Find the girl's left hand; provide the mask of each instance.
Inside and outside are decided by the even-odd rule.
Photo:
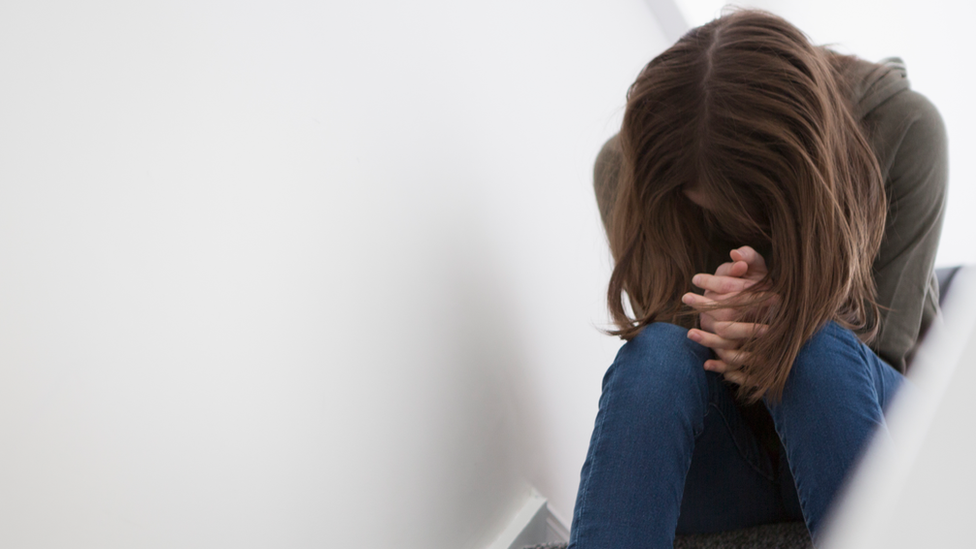
[[[714,332],[693,328],[688,331],[688,338],[712,349],[717,357],[706,361],[704,365],[706,370],[724,374],[738,370],[742,364],[749,361],[749,354],[739,350],[744,340],[763,335],[768,330],[768,326],[764,324],[728,320],[717,321],[712,324]],[[683,295],[683,302],[699,310],[707,309],[720,302],[692,293]]]
[[[729,381],[739,384],[749,384],[749,380],[740,370],[742,364],[750,362],[748,354],[739,350],[743,341],[764,334],[768,329],[768,325],[736,321],[734,312],[729,308],[716,310],[725,312],[716,315],[714,307],[731,298],[755,284],[758,277],[745,277],[742,269],[720,268],[716,275],[698,274],[693,279],[692,283],[704,290],[704,296],[689,292],[682,297],[684,303],[700,311],[703,329],[691,329],[688,333],[689,338],[713,350],[717,358],[705,361],[704,369],[722,374]],[[735,250],[732,254],[736,264],[745,263],[743,254]],[[745,251],[756,253],[750,248],[744,248]],[[709,319],[708,327],[703,321]]]

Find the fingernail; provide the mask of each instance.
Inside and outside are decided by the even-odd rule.
[[[700,286],[702,279],[701,275],[694,275],[692,279],[692,283],[697,286]]]
[[[694,330],[690,330],[688,333],[688,338],[696,342],[700,342],[702,338],[700,334]]]
[[[686,304],[691,304],[691,303],[693,299],[691,295],[687,293],[682,296],[682,302]]]

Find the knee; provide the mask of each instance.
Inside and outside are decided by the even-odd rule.
[[[823,387],[852,376],[863,377],[867,365],[863,347],[853,332],[833,322],[829,322],[802,346],[795,360],[789,375],[788,385],[798,386]]]
[[[805,410],[803,414],[821,414],[828,409],[848,410],[857,403],[868,405],[879,400],[879,388],[876,382],[876,356],[872,362],[873,353],[861,343],[852,331],[831,321],[804,344],[793,363],[784,388],[781,400],[770,408]]]
[[[710,351],[705,347],[687,338],[687,329],[669,323],[654,323],[647,326],[636,336],[621,347],[613,364],[608,371],[604,379],[604,389],[610,384],[617,384],[641,391],[646,394],[658,391],[668,392],[683,387],[703,388],[707,382],[703,364],[710,356]]]

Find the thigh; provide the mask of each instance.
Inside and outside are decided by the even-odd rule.
[[[685,475],[693,454],[696,436],[702,432],[709,388],[703,364],[710,356],[709,350],[687,338],[687,330],[671,324],[656,323],[646,327],[638,336],[623,345],[604,377],[599,407],[589,448],[581,472],[569,547],[573,549],[647,547],[671,547],[677,522]]]
[[[769,433],[764,432],[766,422],[749,420],[742,414],[745,408],[736,404],[733,397],[734,387],[723,381],[720,375],[709,372],[710,398],[704,422],[704,428],[696,440],[690,468],[686,477],[677,532],[681,534],[726,531],[764,524],[802,519],[792,479],[784,459],[780,460],[781,446],[769,421]],[[763,444],[764,434],[771,438],[771,445]],[[760,414],[767,414],[760,403]]]
[[[883,412],[903,382],[902,376],[879,358],[850,331],[834,323],[829,323],[802,346],[790,372],[781,400],[774,402],[767,399],[766,404],[774,420],[777,432],[787,452],[788,460],[808,528],[815,537],[832,501],[869,440],[877,432],[887,432]]]

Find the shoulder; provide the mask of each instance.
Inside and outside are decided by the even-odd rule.
[[[899,57],[889,57],[877,62],[873,62],[849,55],[843,55],[828,50],[831,55],[831,61],[841,81],[844,85],[855,117],[861,119],[890,99],[911,89],[905,64]]]
[[[924,95],[912,89],[906,89],[883,102],[866,114],[861,121],[871,136],[889,151],[896,151],[902,154],[910,151],[906,150],[906,146],[920,147],[926,150],[933,151],[946,148],[946,130],[944,121],[936,106]]]
[[[918,192],[924,189],[934,203],[941,202],[947,185],[948,153],[948,142],[946,128],[941,115],[933,103],[922,94],[910,89],[906,89],[883,102],[866,114],[862,122],[870,142],[876,153],[890,198],[894,200],[907,195],[913,195],[918,200]]]
[[[609,221],[610,212],[616,193],[617,183],[622,162],[622,154],[619,142],[619,133],[608,139],[605,143],[598,154],[594,164],[593,185],[602,220],[606,226]]]
[[[619,134],[615,134],[605,142],[597,156],[594,167],[595,176],[603,172],[610,170],[614,171],[619,170],[619,166],[621,161],[621,152],[619,140]]]
[[[881,104],[865,117],[864,122],[884,175],[887,189],[891,200],[911,196],[913,200],[920,200],[919,192],[923,191],[928,194],[933,205],[941,203],[944,198],[948,182],[948,139],[944,122],[937,108],[927,97],[913,90],[906,90]]]
[[[912,89],[905,62],[899,57],[889,57],[876,62],[872,62],[850,55],[844,55],[828,50],[831,55],[831,62],[843,85],[852,107],[852,111],[857,119],[868,122],[880,117],[895,118],[910,122],[920,121],[931,124],[941,125],[942,121],[937,109],[925,96]]]
[[[840,63],[834,63],[838,71],[847,84],[854,115],[859,119],[867,137],[876,154],[888,187],[904,181],[910,171],[947,164],[947,144],[945,124],[937,108],[927,97],[911,88],[905,63],[899,57],[890,57],[875,63],[851,56],[839,56],[845,59]],[[933,184],[944,178],[935,178],[927,180]]]

